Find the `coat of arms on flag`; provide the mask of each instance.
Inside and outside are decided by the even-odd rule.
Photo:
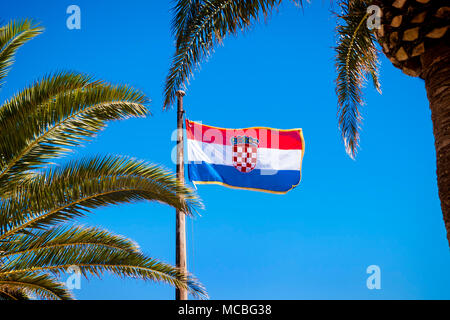
[[[238,136],[231,139],[233,150],[232,158],[234,167],[241,172],[248,172],[252,171],[255,167],[257,162],[257,158],[258,140],[251,137],[245,136]]]
[[[301,129],[291,129],[287,130],[259,127],[255,127],[239,129],[228,129],[204,125],[195,121],[186,120],[188,163],[188,171],[189,179],[195,184],[218,184],[233,188],[252,190],[284,194],[298,185],[301,179],[301,169],[305,143]]]

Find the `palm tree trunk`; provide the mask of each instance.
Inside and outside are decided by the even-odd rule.
[[[450,46],[443,44],[423,53],[422,58],[423,73],[422,76],[425,80],[425,84],[430,105],[435,141],[435,145],[437,161],[437,177],[440,201],[448,239],[450,246]]]

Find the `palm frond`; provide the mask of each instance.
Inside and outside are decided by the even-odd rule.
[[[0,286],[0,300],[30,300],[30,297],[23,289],[14,287],[15,288],[12,288],[6,285],[2,286]]]
[[[22,300],[30,294],[36,296],[37,298],[49,300],[68,300],[73,299],[72,295],[63,283],[57,282],[55,278],[45,274],[37,274],[30,272],[20,272],[14,273],[0,275],[0,292],[8,293],[18,300]],[[1,266],[0,270],[3,270]]]
[[[140,252],[139,247],[136,243],[122,236],[116,235],[102,229],[91,227],[74,226],[70,227],[60,226],[56,226],[41,230],[37,230],[24,234],[17,234],[6,241],[0,244],[0,258],[4,260],[7,259],[13,259],[15,255],[35,254],[43,250],[51,248],[65,248],[95,246],[108,248],[132,252]]]
[[[41,33],[44,29],[36,25],[32,20],[24,19],[26,20],[17,21],[13,20],[0,28],[0,89],[4,82],[3,82],[10,70],[10,69],[14,62],[14,56],[18,49],[25,43]]]
[[[117,276],[167,283],[176,287],[186,289],[194,296],[198,298],[207,298],[206,291],[196,278],[189,274],[184,274],[178,269],[167,264],[146,256],[141,253],[96,246],[88,246],[82,247],[76,246],[74,247],[57,247],[47,248],[31,254],[26,254],[18,255],[16,259],[7,264],[0,266],[0,284],[2,279],[25,274],[41,272],[49,272],[56,276],[63,274],[69,266],[78,266],[83,276],[88,277],[89,275],[100,277],[104,272],[108,272]]]
[[[20,231],[32,228],[44,228],[56,223],[64,222],[77,217],[83,216],[92,209],[112,204],[129,203],[141,200],[156,201],[167,204],[190,215],[195,213],[202,205],[194,191],[179,182],[173,174],[157,166],[125,157],[110,156],[89,158],[73,161],[62,167],[50,170],[44,174],[40,175],[17,188],[11,197],[0,204],[0,210],[4,213],[0,217],[0,241]]]
[[[172,22],[172,32],[176,40],[176,48],[178,48],[180,44],[184,39],[184,35],[187,31],[186,28],[188,24],[197,13],[200,6],[201,0],[178,0],[176,4],[172,10],[174,14]]]
[[[164,107],[166,108],[173,104],[177,90],[181,89],[189,79],[195,65],[198,65],[204,57],[208,56],[210,52],[216,44],[221,42],[225,36],[247,28],[262,15],[267,17],[273,8],[280,4],[282,0],[206,0],[196,5],[193,9],[187,1],[179,2],[173,26],[177,37],[177,45],[176,50],[169,73],[166,79],[165,88],[164,92],[165,96]],[[189,10],[186,12],[180,10],[182,10]]]
[[[94,81],[92,77],[88,75],[75,72],[67,72],[63,71],[45,76],[41,79],[35,80],[32,85],[24,89],[5,102],[0,107],[0,126],[5,129],[0,132],[17,129],[20,124],[23,120],[28,118],[38,109],[44,104],[52,100],[58,95],[62,95],[73,90],[81,89],[90,85],[96,84],[100,81]]]
[[[369,14],[367,12],[368,1],[364,0],[357,0],[353,1],[344,1],[340,2],[342,13],[337,15],[339,22],[336,29],[338,36],[338,45],[336,48],[336,67],[337,71],[336,88],[336,92],[338,96],[338,113],[339,125],[346,150],[350,157],[354,158],[356,154],[359,142],[360,125],[362,118],[360,110],[363,104],[362,89],[365,84],[367,75],[371,75],[375,88],[380,91],[380,85],[378,79],[378,51],[375,45],[376,40],[372,31],[367,28],[366,23]]]
[[[92,137],[106,125],[105,121],[125,119],[132,117],[142,117],[148,114],[148,110],[144,105],[149,101],[142,93],[127,86],[115,86],[99,82],[92,83],[90,82],[81,88],[60,93],[38,107],[31,113],[25,113],[23,118],[19,117],[15,125],[21,125],[20,130],[7,130],[0,134],[0,149],[3,159],[3,164],[0,170],[0,191],[6,186],[12,186],[12,182],[19,179],[30,170],[38,168],[53,158],[59,157],[69,151],[69,147],[76,146]]]

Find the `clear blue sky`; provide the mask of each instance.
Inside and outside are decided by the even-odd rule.
[[[188,118],[223,127],[264,126],[282,128],[303,128],[306,144],[301,185],[286,195],[278,195],[229,189],[219,186],[199,186],[198,191],[206,206],[200,218],[188,223],[188,266],[205,284],[212,299],[450,299],[450,255],[437,193],[434,143],[430,114],[423,81],[403,75],[383,56],[381,70],[382,96],[368,85],[360,152],[355,162],[346,155],[337,126],[333,52],[335,19],[330,15],[328,1],[314,1],[302,11],[287,1],[269,21],[236,38],[228,38],[195,76],[185,98]],[[77,156],[99,153],[125,154],[158,163],[175,170],[171,160],[171,151],[176,144],[170,138],[176,124],[176,113],[161,111],[163,86],[174,48],[170,30],[170,1],[4,1],[0,4],[1,20],[32,17],[46,27],[45,33],[23,47],[0,95],[3,100],[42,75],[59,70],[77,70],[113,82],[128,83],[142,90],[152,98],[153,117],[113,123],[91,143],[77,150]],[[136,240],[149,255],[174,264],[175,215],[172,209],[159,204],[142,204],[102,208],[81,222],[98,225]],[[82,280],[82,289],[74,291],[78,299],[173,299],[174,293],[170,286],[105,277],[101,280]],[[68,30],[66,8],[73,3],[81,7],[81,30]],[[381,290],[368,290],[366,268],[373,263],[381,268]]]

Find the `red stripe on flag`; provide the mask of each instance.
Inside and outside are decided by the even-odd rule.
[[[231,138],[238,136],[249,136],[259,140],[259,147],[286,150],[299,150],[303,149],[303,141],[301,129],[282,130],[260,127],[237,129],[228,129],[209,126],[192,121],[186,120],[186,130],[188,139],[200,141],[207,143],[214,143],[224,145],[231,145]]]

